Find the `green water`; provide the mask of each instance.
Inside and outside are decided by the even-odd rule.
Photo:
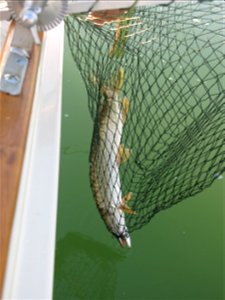
[[[61,160],[57,236],[54,287],[54,299],[152,299],[179,299],[198,300],[202,299],[219,300],[225,299],[224,282],[225,282],[224,249],[223,199],[225,194],[224,178],[215,181],[212,187],[195,197],[190,198],[167,210],[158,213],[147,226],[132,234],[132,249],[121,249],[116,240],[112,238],[106,229],[95,206],[89,185],[88,172],[88,162],[89,150],[92,132],[92,124],[87,105],[87,96],[84,84],[73,62],[66,39],[65,48],[63,98]]]

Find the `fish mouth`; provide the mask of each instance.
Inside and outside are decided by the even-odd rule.
[[[118,240],[121,246],[122,248],[123,246],[123,248],[127,246],[129,248],[131,248],[131,241],[130,237],[118,237]]]

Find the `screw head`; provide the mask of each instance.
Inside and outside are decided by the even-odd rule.
[[[22,13],[22,14],[21,18],[24,26],[28,27],[32,27],[34,25],[38,22],[38,16],[32,9],[28,9],[26,10]]]
[[[16,83],[20,82],[20,77],[18,75],[7,73],[6,72],[3,76],[4,80],[9,83],[12,84],[18,84]]]

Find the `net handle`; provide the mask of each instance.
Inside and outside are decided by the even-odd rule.
[[[127,9],[132,7],[133,6],[140,6],[159,5],[167,5],[173,2],[175,0],[125,0],[127,1],[113,0],[110,1],[106,0],[91,0],[87,1],[83,0],[84,1],[75,0],[72,0],[68,1],[68,14],[77,13],[83,13],[93,11],[107,10],[118,9]]]

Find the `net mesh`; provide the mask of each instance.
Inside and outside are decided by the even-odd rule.
[[[131,232],[142,227],[158,212],[200,192],[211,185],[225,170],[225,86],[225,38],[224,19],[225,3],[221,1],[199,2],[190,1],[163,6],[158,5],[146,7],[133,8],[123,13],[116,11],[110,15],[98,14],[71,16],[66,19],[66,29],[72,54],[86,85],[90,113],[94,123],[94,127],[90,159],[91,167],[90,172],[91,184],[98,208],[109,230],[119,237],[122,230]]]

